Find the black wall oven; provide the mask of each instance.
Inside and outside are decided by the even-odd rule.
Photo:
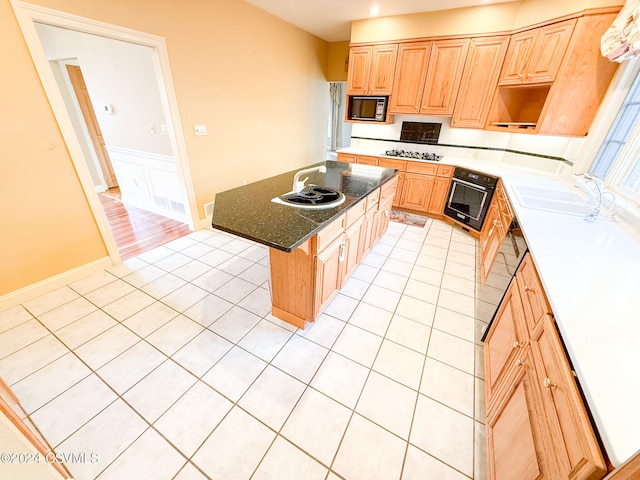
[[[445,215],[478,231],[482,230],[482,226],[492,198],[498,179],[478,172],[458,167],[456,167],[453,176],[447,200],[445,204],[444,211]]]

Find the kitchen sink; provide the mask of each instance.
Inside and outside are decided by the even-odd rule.
[[[548,189],[539,187],[522,185],[516,185],[514,188],[518,196],[541,198],[550,200],[583,203],[587,201],[587,197],[579,192],[568,190]]]
[[[341,192],[328,187],[322,187],[314,185],[308,185],[298,192],[290,192],[272,199],[272,202],[288,206],[305,209],[326,209],[335,207],[341,205],[345,200],[345,195]]]
[[[541,210],[561,214],[584,217],[594,208],[593,204],[589,202],[587,197],[579,192],[569,190],[555,189],[550,189],[538,187],[521,185],[515,185],[513,189],[519,204],[526,208]],[[611,221],[615,221],[610,210],[602,207],[598,216],[598,218]]]

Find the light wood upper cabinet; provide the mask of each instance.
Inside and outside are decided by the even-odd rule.
[[[432,42],[401,43],[398,50],[398,55],[392,93],[389,108],[390,113],[413,114],[419,113],[423,94],[429,61]]]
[[[374,95],[384,96],[391,95],[398,47],[398,44],[385,44],[387,45],[365,46],[355,46],[350,48],[349,61],[349,67],[347,83],[347,95]]]
[[[497,83],[509,40],[509,36],[471,38],[461,82],[451,121],[451,127],[483,128],[485,124],[490,105]]]
[[[464,39],[434,41],[432,45],[420,111],[421,114],[430,115],[452,115],[461,80],[469,46],[470,40],[466,38]]]
[[[437,115],[451,115],[460,83],[469,43],[469,38],[462,39],[447,39],[432,41],[399,44],[398,57],[390,104],[390,113]]]
[[[366,95],[369,88],[369,81],[371,70],[372,46],[358,46],[350,48],[349,56],[348,77],[347,86],[348,84],[347,94],[352,95]]]
[[[538,133],[552,135],[562,135],[583,136],[587,135],[592,122],[619,64],[608,60],[600,54],[600,39],[616,18],[617,12],[586,15],[578,19],[563,63],[550,91],[548,100],[545,104],[540,117]]]
[[[513,35],[505,59],[500,79],[500,85],[517,85],[550,82],[554,81],[561,65],[577,19],[572,19],[566,21],[526,31]]]

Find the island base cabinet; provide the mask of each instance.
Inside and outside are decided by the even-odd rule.
[[[363,258],[387,229],[396,186],[395,179],[388,182],[361,201],[354,205],[343,215],[329,224],[295,250],[289,253],[270,248],[272,315],[303,329],[307,324],[316,320],[337,294]]]
[[[270,263],[271,275],[270,286],[272,301],[272,314],[277,317],[300,328],[304,328],[306,321],[313,319],[313,298],[310,294],[313,287],[313,253],[311,249],[311,240],[308,240],[291,252],[285,252],[270,248]]]

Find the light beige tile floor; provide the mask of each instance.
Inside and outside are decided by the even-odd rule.
[[[476,243],[472,237],[439,221],[429,220],[423,229],[394,222],[319,320],[303,331],[270,316],[267,248],[217,231],[199,231],[129,260],[121,265],[0,313],[0,375],[8,382],[46,438],[59,453],[96,452],[99,462],[67,465],[77,480],[138,478],[169,479],[439,479],[485,479],[483,351],[479,339],[499,294],[484,286],[493,303],[477,300]]]

